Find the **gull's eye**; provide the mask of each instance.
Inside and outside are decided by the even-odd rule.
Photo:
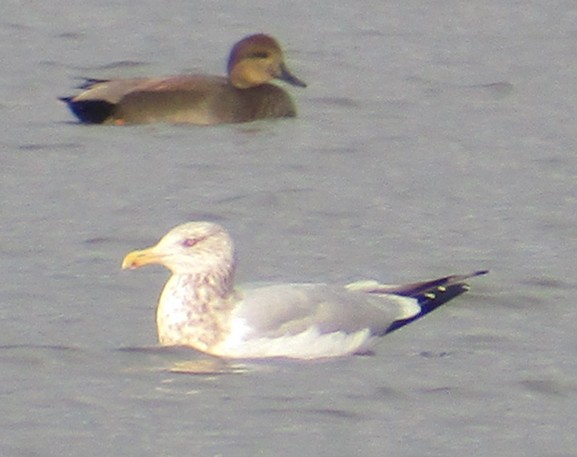
[[[198,243],[198,239],[192,238],[188,238],[182,241],[182,246],[187,247],[191,247]]]

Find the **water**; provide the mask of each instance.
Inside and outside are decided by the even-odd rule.
[[[3,64],[0,107],[4,128],[1,144],[0,334],[0,455],[165,456],[285,456],[385,455],[408,456],[571,456],[577,446],[573,423],[577,404],[574,254],[577,248],[575,128],[577,6],[572,2],[455,2],[343,2],[330,8],[308,2],[89,2],[6,2],[0,24]],[[471,292],[430,316],[384,339],[374,356],[313,363],[258,363],[233,374],[187,375],[170,371],[180,363],[203,358],[193,352],[155,347],[154,304],[168,273],[158,267],[123,273],[118,268],[125,252],[152,244],[172,226],[193,219],[212,219],[228,227],[239,245],[239,280],[346,281],[369,277],[398,283],[489,267],[491,275],[473,280]],[[300,110],[298,119],[209,128],[154,126],[124,128],[79,126],[56,97],[68,94],[79,78],[173,73],[184,71],[222,72],[230,44],[256,30],[270,32],[283,43],[292,71],[310,84],[305,90],[290,88]]]

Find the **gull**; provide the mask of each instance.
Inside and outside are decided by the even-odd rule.
[[[469,290],[466,279],[485,274],[487,270],[402,285],[384,285],[375,280],[363,280],[344,285],[335,285],[319,283],[290,283],[250,287],[234,287],[235,261],[233,241],[223,227],[213,222],[189,222],[171,229],[155,246],[127,253],[122,264],[122,269],[134,269],[151,264],[161,264],[172,272],[159,298],[156,317],[159,342],[163,346],[186,346],[214,356],[233,359],[287,358],[308,360],[371,353],[379,338],[422,317],[448,301]]]

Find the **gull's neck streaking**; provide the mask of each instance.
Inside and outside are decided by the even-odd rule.
[[[157,324],[159,340],[162,345],[188,345],[202,349],[212,346],[225,337],[228,327],[228,317],[232,307],[234,292],[233,286],[235,265],[233,256],[219,259],[218,265],[213,264],[209,267],[201,269],[197,266],[193,273],[174,273],[165,285],[158,304],[157,315]]]

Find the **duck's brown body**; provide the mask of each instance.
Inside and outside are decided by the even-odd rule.
[[[204,125],[247,122],[266,118],[292,117],[296,116],[296,109],[289,95],[281,88],[268,82],[276,78],[304,88],[305,84],[290,73],[284,64],[281,50],[275,40],[265,35],[259,34],[245,38],[234,46],[229,59],[228,77],[197,75],[183,75],[164,78],[144,78],[109,80],[89,80],[83,87],[84,91],[77,96],[62,98],[81,122],[112,125],[143,124],[159,122]]]

